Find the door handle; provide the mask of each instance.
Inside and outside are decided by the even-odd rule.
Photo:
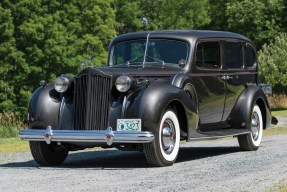
[[[221,79],[223,80],[227,80],[235,78],[234,77],[226,75],[227,76],[222,76]]]

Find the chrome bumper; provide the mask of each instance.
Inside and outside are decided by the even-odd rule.
[[[45,141],[48,145],[52,142],[81,142],[106,143],[111,146],[113,143],[147,143],[153,141],[154,137],[153,133],[149,132],[122,131],[113,131],[110,127],[106,130],[53,130],[49,125],[46,130],[32,129],[24,129],[20,130],[18,137],[22,140],[37,141]]]

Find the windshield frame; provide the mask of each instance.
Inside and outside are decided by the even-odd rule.
[[[127,63],[123,63],[114,65],[113,63],[114,49],[117,45],[124,43],[129,42],[140,40],[142,40],[149,43],[149,41],[156,40],[163,40],[180,42],[185,44],[187,48],[186,51],[186,56],[185,60],[187,64],[188,63],[190,58],[190,50],[191,50],[189,42],[184,40],[178,39],[169,38],[149,37],[148,39],[146,38],[141,38],[131,39],[124,41],[119,42],[113,45],[110,51],[109,62],[109,66],[124,66],[122,65],[128,66],[128,64]],[[172,65],[177,66],[178,64],[179,63],[162,62],[150,62],[142,61],[144,62],[140,62],[140,64],[132,65],[135,66],[154,65],[160,65],[158,64],[165,65]],[[144,54],[144,58],[148,57],[149,55],[146,54],[146,47],[144,50],[145,56]],[[147,47],[148,49],[148,46]]]

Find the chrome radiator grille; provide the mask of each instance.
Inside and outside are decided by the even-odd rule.
[[[75,78],[74,91],[74,130],[103,130],[107,129],[108,124],[109,110],[110,106],[111,82],[111,76],[95,75],[82,75]]]

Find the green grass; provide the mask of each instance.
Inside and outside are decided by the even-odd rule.
[[[17,138],[3,138],[5,139],[0,139],[0,154],[3,153],[9,153],[24,152],[28,152],[29,150],[29,145],[27,141],[22,141]]]
[[[263,131],[263,135],[265,136],[278,135],[283,134],[287,134],[287,125],[285,126],[274,126],[272,125],[271,127]]]
[[[272,188],[266,191],[267,192],[287,192],[287,184],[285,180],[282,180],[278,182],[279,183],[274,184]]]
[[[278,117],[282,116],[286,116],[287,118],[287,110],[279,110],[277,111],[272,111],[272,115],[276,117],[277,117],[280,116]]]
[[[19,128],[15,126],[0,126],[0,138],[10,138],[17,137],[19,130]]]

